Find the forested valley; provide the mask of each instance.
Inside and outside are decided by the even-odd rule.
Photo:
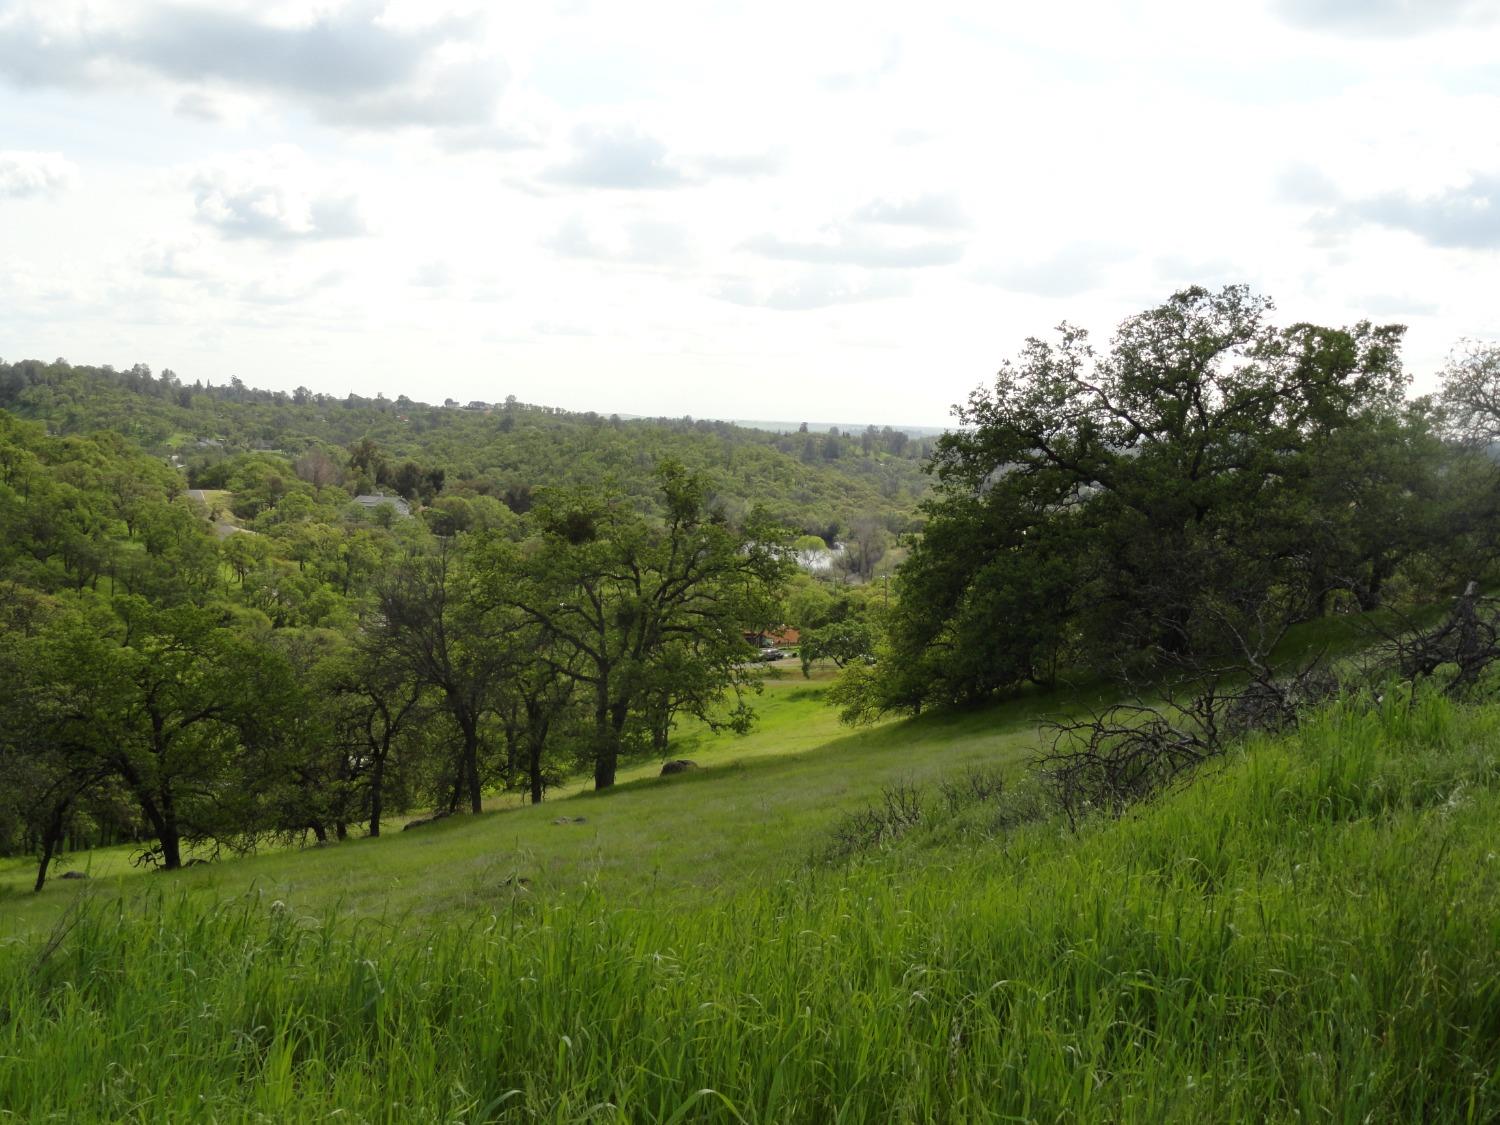
[[[0,681],[1,850],[39,853],[38,888],[57,849],[137,840],[142,862],[166,868],[267,845],[380,834],[383,816],[415,808],[478,811],[484,794],[511,789],[539,802],[549,787],[580,770],[608,788],[620,760],[666,752],[673,722],[692,714],[716,730],[749,724],[756,639],[785,625],[782,602],[798,551],[839,573],[868,578],[897,537],[915,526],[925,446],[900,431],[774,434],[688,419],[625,421],[516,403],[424,404],[196,385],[138,365],[127,371],[25,361],[0,365]],[[806,575],[795,583],[825,608],[834,602]]]
[[[1269,301],[1234,287],[1187,291],[1124,324],[1105,352],[1067,325],[1054,343],[1036,340],[960,410],[958,429],[930,443],[874,426],[859,434],[769,433],[692,420],[626,421],[505,402],[442,405],[186,385],[172,373],[22,362],[0,365],[0,664],[4,673],[0,849],[38,854],[38,888],[56,851],[132,840],[150,865],[379,832],[392,812],[480,810],[486,793],[513,791],[535,802],[574,773],[609,788],[622,761],[665,757],[680,720],[743,732],[753,723],[761,639],[798,629],[803,673],[827,663],[842,671],[831,695],[849,721],[958,705],[1096,676],[1117,683],[1228,661],[1262,668],[1289,624],[1391,604],[1411,613],[1490,576],[1499,525],[1492,458],[1494,350],[1472,349],[1448,370],[1442,398],[1407,398],[1398,327],[1273,327]]]

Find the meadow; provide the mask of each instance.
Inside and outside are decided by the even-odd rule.
[[[1500,811],[1500,707],[1463,708],[1435,694],[1337,703],[1282,740],[1254,739],[1199,781],[1118,821],[1092,820],[1075,836],[1052,816],[1016,815],[1025,783],[998,797],[943,803],[935,785],[980,762],[1018,774],[1036,741],[1037,700],[847,733],[818,702],[823,685],[789,678],[769,684],[760,731],[737,742],[690,735],[679,750],[705,767],[676,779],[636,778],[603,798],[581,795],[369,841],[196,868],[171,878],[131,874],[0,899],[8,939],[0,949],[0,1117],[19,1120],[412,1121],[825,1121],[1494,1120],[1500,1113],[1500,869],[1493,826]],[[836,864],[816,859],[838,817],[904,780],[921,789],[928,814],[904,838]]]
[[[236,894],[253,887],[307,910],[408,911],[420,917],[492,908],[499,888],[523,877],[535,895],[568,893],[589,884],[625,898],[691,896],[781,872],[803,862],[837,814],[877,798],[883,786],[903,780],[923,782],[979,763],[1020,763],[1036,746],[1035,718],[1067,704],[1052,698],[850,732],[823,701],[831,673],[824,669],[807,681],[789,660],[762,684],[756,728],[747,736],[709,733],[689,722],[669,753],[699,762],[700,770],[661,779],[655,760],[623,768],[617,789],[595,794],[580,777],[539,806],[523,805],[518,794],[495,795],[481,818],[456,817],[403,834],[398,817],[380,839],[352,839],[337,847],[281,851],[184,870],[171,877],[172,887],[215,895]],[[0,860],[0,937],[48,926],[76,895],[131,894],[156,877],[131,866],[132,847],[124,846],[65,857],[56,870],[84,870],[89,881],[52,879],[39,896],[30,894],[35,865],[26,859]]]

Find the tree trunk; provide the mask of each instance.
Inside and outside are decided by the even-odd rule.
[[[181,868],[180,835],[174,824],[160,832],[159,839],[163,854],[163,869],[170,871]]]
[[[124,755],[114,759],[113,764],[137,800],[162,849],[164,869],[171,870],[180,867],[180,836],[170,792],[162,791],[154,796],[139,773]]]
[[[376,756],[372,769],[370,788],[370,809],[369,836],[378,838],[380,834],[380,823],[383,810],[383,780],[385,764],[385,754],[381,753]]]
[[[47,872],[61,838],[61,815],[54,815],[49,822],[43,834],[41,855],[33,893],[39,893],[45,884]]]
[[[595,770],[596,789],[608,788],[615,784],[623,730],[629,713],[628,702],[616,701],[607,706],[604,740]]]
[[[600,790],[613,786],[615,782],[618,756],[618,742],[615,738],[606,678],[601,677],[595,693],[595,745],[594,749],[595,765],[594,777],[596,790]]]
[[[504,771],[507,779],[513,777],[516,771],[522,768],[522,753],[520,749],[523,742],[520,729],[514,721],[507,721],[504,726],[505,752],[505,766]]]
[[[1311,567],[1307,584],[1306,599],[1307,597],[1306,612],[1309,619],[1318,619],[1327,615],[1330,600],[1329,595],[1332,584],[1327,575],[1325,567],[1320,560]]]
[[[1383,603],[1383,589],[1387,576],[1387,566],[1379,561],[1373,564],[1369,578],[1356,586],[1355,593],[1357,601],[1362,611],[1368,612],[1380,608]]]
[[[607,722],[599,733],[599,743],[596,747],[596,755],[594,777],[596,790],[602,790],[611,787],[615,784],[618,755],[618,748],[613,742],[611,730]]]
[[[163,852],[163,866],[167,871],[176,870],[181,867],[180,832],[175,810],[175,804],[171,793],[163,791],[160,796],[160,813],[158,829],[158,836]]]
[[[43,849],[39,862],[37,874],[33,890],[34,893],[38,893],[42,890],[45,883],[48,869],[53,855],[55,839],[49,834],[43,839]]]
[[[1475,605],[1478,592],[1478,583],[1470,579],[1454,611],[1454,616],[1458,624],[1458,634],[1455,654],[1460,670],[1458,682],[1470,682],[1477,677],[1480,665],[1476,659],[1480,646],[1479,635],[1479,624]]]
[[[464,763],[465,779],[469,794],[471,813],[478,814],[482,812],[482,792],[477,758],[478,754],[478,740],[477,731],[472,734],[465,734],[465,759]]]
[[[478,763],[479,734],[478,729],[479,715],[470,709],[456,694],[449,693],[450,707],[463,735],[462,757],[456,772],[455,792],[452,806],[455,811],[463,793],[467,789],[471,812],[478,815],[482,810],[482,795]]]
[[[539,804],[543,801],[544,788],[542,761],[550,722],[534,719],[528,726],[527,739],[527,767],[530,791],[531,804]]]
[[[39,863],[37,876],[34,887],[34,893],[40,892],[45,884],[48,869],[53,858],[59,851],[65,832],[65,826],[68,812],[73,802],[73,796],[68,796],[54,805],[48,817],[41,839],[42,852]]]

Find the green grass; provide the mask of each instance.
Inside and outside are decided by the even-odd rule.
[[[227,490],[219,489],[201,489],[202,501],[206,509],[210,511],[218,507],[224,514],[223,518],[228,522],[236,522],[233,514],[229,512],[229,505],[234,495]]]
[[[862,806],[893,780],[929,778],[981,762],[1020,763],[1035,747],[1035,714],[1062,704],[1058,699],[1018,702],[966,714],[938,716],[851,733],[823,701],[828,679],[803,680],[800,673],[768,679],[756,704],[761,716],[753,733],[743,737],[689,730],[672,744],[670,754],[698,761],[700,770],[662,780],[657,761],[628,766],[615,789],[601,796],[576,785],[538,807],[522,806],[515,794],[493,798],[489,816],[455,818],[405,834],[394,829],[384,836],[290,854],[279,851],[161,876],[130,868],[128,847],[65,857],[59,868],[92,871],[89,882],[51,881],[40,895],[30,895],[34,864],[7,860],[0,868],[0,936],[47,927],[77,894],[135,893],[158,881],[215,896],[238,894],[253,886],[309,912],[332,906],[357,912],[410,911],[418,917],[469,917],[509,898],[507,879],[525,877],[536,895],[572,893],[589,884],[623,901],[697,896],[707,891],[774,879],[804,860],[840,811]],[[562,816],[586,818],[583,824],[554,825]]]
[[[706,768],[677,779],[635,778],[606,797],[581,796],[337,848],[268,856],[165,877],[133,876],[0,899],[13,939],[0,941],[0,1120],[248,1121],[1493,1121],[1500,1110],[1500,706],[1464,709],[1438,696],[1336,705],[1285,740],[1252,742],[1196,783],[1118,821],[1092,821],[1075,837],[1050,817],[1002,828],[1000,806],[982,803],[932,818],[897,844],[838,867],[808,862],[832,822],[895,779],[931,783],[974,762],[1016,764],[1034,744],[1033,719],[1044,700],[841,733],[817,706],[823,686],[793,678],[770,684],[761,731],[739,742],[689,734],[677,749]],[[586,825],[551,825],[562,814],[587,816]]]

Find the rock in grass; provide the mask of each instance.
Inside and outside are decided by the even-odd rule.
[[[91,878],[88,874],[84,872],[74,870],[70,870],[57,877],[61,879],[81,880]]]
[[[581,824],[586,823],[586,818],[581,816],[577,817],[563,817],[556,818],[551,822],[555,825]]]
[[[680,759],[664,763],[660,772],[660,776],[669,776],[700,768],[693,760]]]

